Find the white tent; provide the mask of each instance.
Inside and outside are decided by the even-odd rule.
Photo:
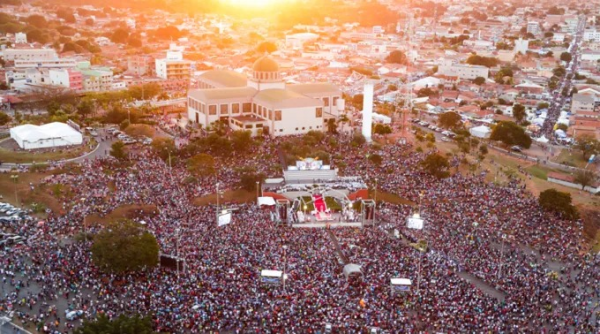
[[[80,145],[83,141],[83,137],[81,133],[65,123],[55,122],[39,126],[28,124],[15,127],[10,129],[10,135],[22,149],[31,149],[48,148],[72,145]]]
[[[470,132],[472,136],[480,138],[489,138],[491,130],[490,129],[490,128],[484,125],[480,126],[471,128],[469,132]]]
[[[542,143],[547,143],[550,141],[544,136],[542,136],[538,138],[537,137],[536,141]]]
[[[272,206],[276,204],[274,199],[272,198],[274,197],[259,197],[258,200],[258,205],[261,206],[263,205]]]

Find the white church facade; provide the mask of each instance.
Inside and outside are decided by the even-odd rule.
[[[272,136],[278,136],[302,134],[312,130],[323,131],[328,118],[338,118],[344,105],[341,91],[337,86],[327,83],[286,85],[281,76],[278,63],[268,56],[263,56],[254,63],[251,78],[233,71],[213,70],[203,73],[199,78],[199,88],[188,92],[188,117],[191,122],[207,127],[219,120],[226,122],[234,130],[249,130],[254,135],[268,134]]]

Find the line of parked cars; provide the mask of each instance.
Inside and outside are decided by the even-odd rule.
[[[138,143],[138,142],[145,145],[149,145],[152,143],[152,139],[147,137],[141,136],[143,137],[137,138],[137,139],[130,136],[116,128],[108,128],[107,132],[111,134],[112,136],[117,138],[125,144],[128,145]]]
[[[2,227],[2,231],[0,231],[0,249],[8,249],[12,247],[17,247],[21,245],[25,245],[26,239],[16,234],[12,233],[4,232],[6,227],[15,227],[19,224],[24,220],[32,219],[28,214],[29,212],[15,207],[8,203],[0,203],[0,226]]]

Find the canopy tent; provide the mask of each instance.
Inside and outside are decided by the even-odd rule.
[[[272,197],[259,197],[258,200],[258,205],[261,206],[263,205],[272,206],[276,204],[274,198]]]
[[[390,285],[392,293],[397,293],[395,292],[404,293],[410,291],[412,285],[412,281],[410,279],[404,278],[391,278],[390,281]]]
[[[362,270],[360,265],[350,263],[350,264],[345,265],[343,269],[343,272],[347,279],[351,276],[358,275],[362,276]]]
[[[544,136],[542,136],[534,140],[538,141],[537,142],[543,143],[547,143],[550,141]]]
[[[566,133],[563,130],[559,129],[555,131],[555,134],[557,137],[564,138],[566,137]]]
[[[477,127],[471,128],[469,132],[470,132],[472,136],[480,138],[489,138],[491,132],[490,128],[484,125],[482,125]]]
[[[22,149],[31,149],[48,148],[73,145],[80,145],[83,141],[83,137],[81,133],[65,123],[54,122],[40,126],[29,124],[21,125],[10,129],[10,135]]]

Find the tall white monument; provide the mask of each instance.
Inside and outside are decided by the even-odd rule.
[[[366,82],[364,86],[363,101],[363,111],[362,115],[363,117],[362,122],[363,120],[362,127],[362,134],[368,142],[371,142],[372,132],[372,124],[373,102],[374,86],[372,82]]]

